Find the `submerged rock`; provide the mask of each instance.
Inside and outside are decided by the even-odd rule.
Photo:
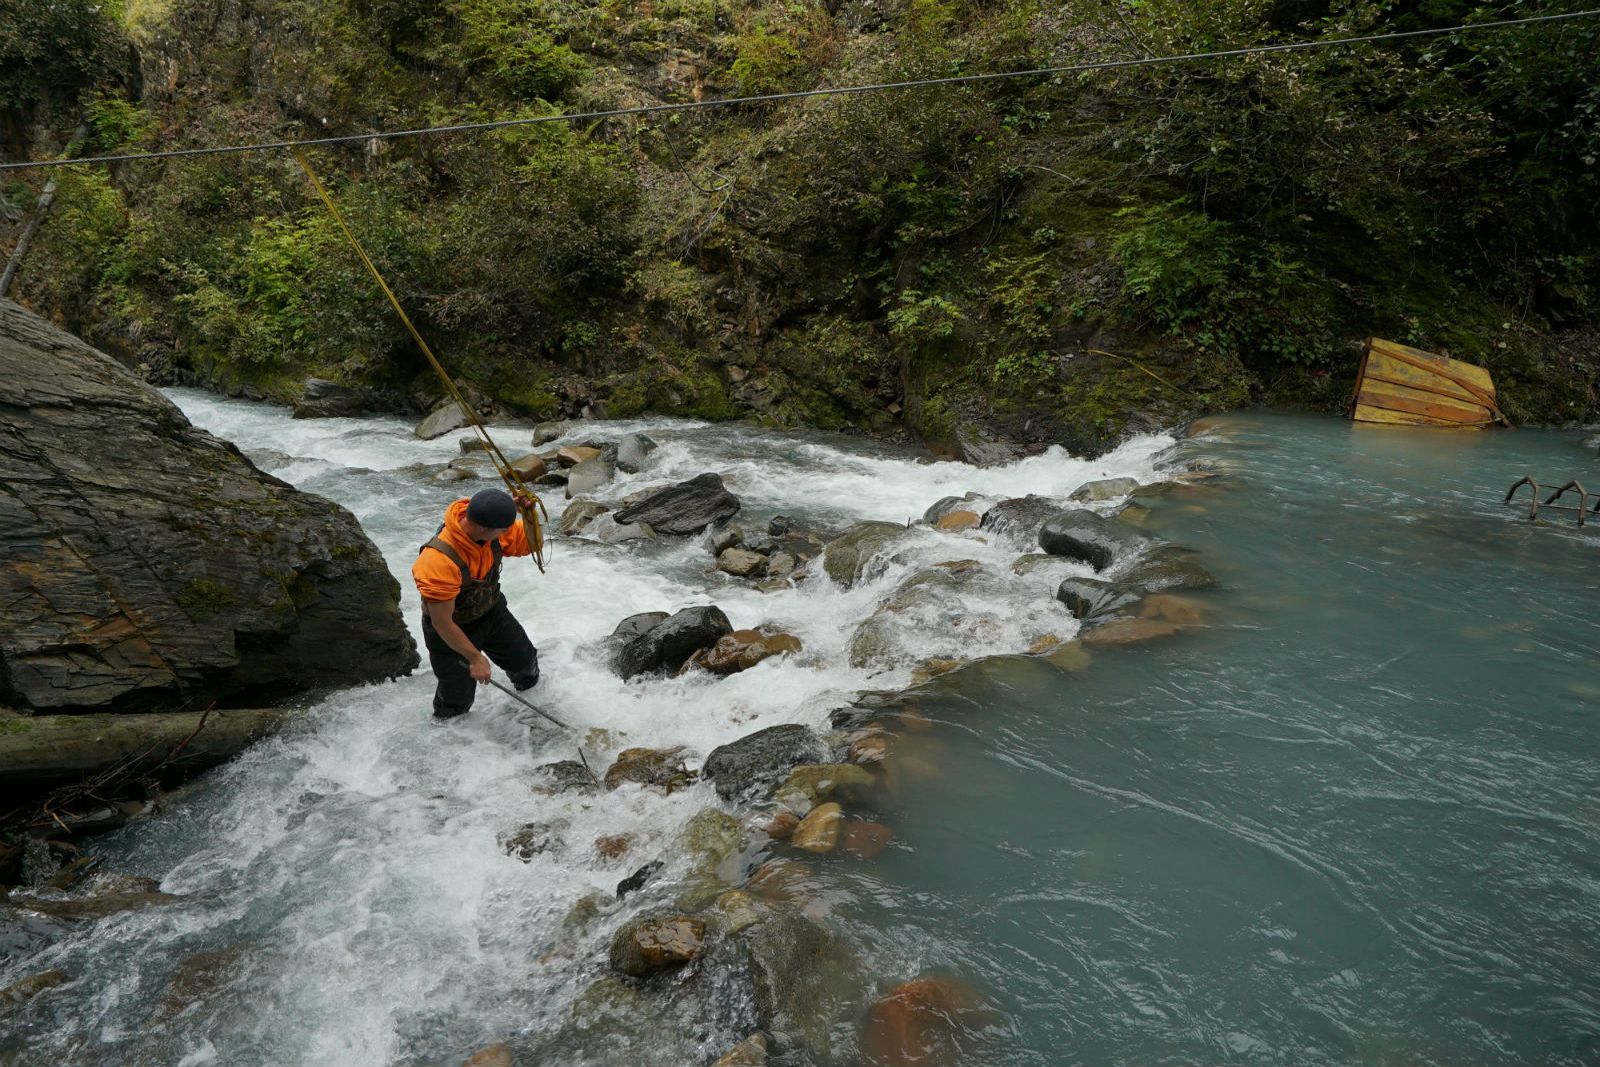
[[[1120,581],[1126,584],[1136,585],[1151,593],[1175,590],[1197,590],[1213,588],[1219,584],[1215,576],[1200,564],[1197,551],[1175,545],[1162,545],[1151,550],[1142,558],[1118,575]]]
[[[529,862],[536,855],[543,853],[561,844],[555,827],[547,823],[532,822],[524,824],[516,830],[503,832],[498,835],[497,842],[504,854]]]
[[[802,819],[793,832],[790,839],[795,847],[814,853],[830,852],[837,844],[843,819],[842,807],[837,803],[829,802],[818,806]]]
[[[984,1031],[995,1022],[994,1013],[982,997],[968,987],[948,979],[922,978],[897,986],[872,1004],[862,1038],[862,1061],[865,1067],[951,1067],[967,1061]]]
[[[40,993],[66,983],[70,978],[63,970],[52,969],[29,976],[0,990],[0,1006],[24,1003]]]
[[[871,788],[877,783],[871,772],[857,764],[810,764],[796,766],[785,781],[774,790],[773,798],[797,812],[806,813],[815,804],[831,796],[836,789],[858,790]]]
[[[1079,639],[1086,645],[1127,645],[1141,643],[1177,634],[1182,628],[1171,623],[1151,619],[1124,618],[1112,620],[1085,630]]]
[[[865,820],[851,819],[842,824],[840,838],[840,851],[859,860],[870,860],[882,853],[893,840],[894,834],[890,828],[882,824]]]
[[[742,855],[746,840],[746,828],[738,819],[717,809],[709,808],[699,812],[685,827],[681,844],[688,865],[682,888],[676,898],[676,906],[687,911],[696,911],[707,906],[730,888],[743,873],[739,859]]]
[[[732,518],[740,509],[740,500],[725,488],[719,475],[707,472],[695,478],[654,492],[618,511],[615,515],[620,523],[645,522],[659,533],[671,535],[689,535]]]
[[[787,724],[763,729],[715,749],[707,757],[702,767],[702,775],[714,781],[718,794],[725,799],[745,798],[773,787],[783,780],[796,765],[816,762],[827,758],[828,750],[821,738],[808,727],[798,724]]]
[[[744,931],[739,940],[747,952],[752,974],[758,1020],[779,1047],[790,1051],[798,1061],[826,1066],[856,1063],[853,1035],[863,997],[865,982],[858,959],[847,942],[823,924],[801,915],[774,910],[765,920]]]
[[[1085,561],[1101,571],[1120,561],[1130,559],[1150,550],[1155,543],[1126,525],[1085,508],[1060,514],[1046,521],[1038,533],[1038,543],[1047,553]]]
[[[848,588],[865,578],[877,577],[888,566],[883,557],[906,537],[907,529],[899,524],[875,521],[865,521],[856,524],[825,545],[821,555],[823,569],[834,582]]]
[[[515,1063],[509,1046],[502,1043],[486,1047],[474,1053],[460,1067],[515,1067]]]
[[[718,1058],[711,1067],[765,1067],[768,1061],[768,1045],[764,1034],[756,1033],[747,1038]]]
[[[18,709],[122,711],[204,706],[214,699],[236,704],[305,689],[370,683],[408,672],[419,659],[399,608],[400,587],[377,549],[348,510],[261,472],[233,445],[194,427],[171,402],[108,357],[8,301],[0,300],[0,379],[7,383],[0,411],[0,702]]]

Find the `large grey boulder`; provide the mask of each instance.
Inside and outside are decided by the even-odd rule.
[[[364,392],[358,388],[319,378],[307,378],[303,384],[302,396],[293,408],[292,417],[296,419],[357,416],[361,414],[365,404]]]
[[[594,491],[612,480],[615,473],[615,463],[603,453],[581,462],[569,470],[565,493],[566,497],[570,499]]]
[[[751,795],[764,787],[770,789],[783,781],[795,765],[826,762],[830,755],[827,746],[815,732],[802,724],[785,724],[764,729],[717,748],[708,755],[702,767],[702,776],[714,780],[717,791],[725,800]]]
[[[658,447],[655,441],[643,433],[633,433],[616,442],[616,468],[627,473],[639,473],[647,464],[649,455]]]
[[[468,419],[455,400],[448,400],[437,407],[424,418],[414,431],[415,436],[424,440],[431,440],[464,427]]]
[[[1121,613],[1137,604],[1141,598],[1141,590],[1124,585],[1081,576],[1072,576],[1063,580],[1058,587],[1056,598],[1068,608],[1075,617],[1086,620]]]
[[[626,524],[645,523],[659,534],[684,535],[697,533],[709,526],[727,521],[741,509],[740,500],[723,486],[722,478],[714,473],[705,473],[693,479],[656,491],[617,511],[615,515],[617,522]]]
[[[191,426],[176,406],[107,357],[10,302],[0,300],[0,379],[7,383],[0,411],[0,704],[46,712],[154,710],[259,701],[303,689],[366,683],[408,671],[419,659],[398,607],[399,587],[381,555],[349,511],[261,472],[233,445]]]
[[[695,652],[714,646],[719,638],[733,629],[725,614],[716,606],[703,606],[684,609],[652,626],[628,642],[622,649],[617,661],[618,673],[625,679],[654,670],[672,671],[682,666]]]
[[[1100,571],[1121,560],[1131,559],[1149,550],[1155,543],[1124,523],[1106,518],[1091,510],[1082,509],[1063,513],[1045,522],[1038,533],[1038,543],[1045,552],[1087,562]]]

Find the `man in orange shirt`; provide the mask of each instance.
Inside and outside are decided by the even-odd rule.
[[[437,683],[433,706],[434,718],[447,719],[466,714],[474,701],[476,685],[490,681],[490,661],[504,669],[518,691],[532,687],[539,679],[537,652],[520,623],[511,614],[499,585],[503,556],[527,556],[533,553],[514,499],[501,489],[484,489],[469,499],[459,499],[447,508],[441,530],[422,549],[411,570],[424,604],[423,635]]]

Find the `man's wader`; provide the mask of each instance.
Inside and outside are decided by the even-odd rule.
[[[489,542],[494,562],[485,579],[474,578],[468,565],[453,547],[437,536],[423,546],[422,551],[433,549],[443,554],[458,566],[462,580],[452,617],[477,648],[506,673],[518,691],[532,687],[539,679],[537,652],[520,623],[512,616],[499,586],[502,563],[502,547],[498,539]],[[468,662],[439,636],[424,608],[423,635],[437,683],[433,713],[436,718],[452,718],[466,713],[474,701],[477,684],[471,677]]]

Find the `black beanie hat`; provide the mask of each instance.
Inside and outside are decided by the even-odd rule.
[[[501,529],[513,526],[518,515],[516,507],[511,497],[504,490],[492,488],[479,491],[470,498],[466,511],[466,517],[479,525],[488,529]]]

